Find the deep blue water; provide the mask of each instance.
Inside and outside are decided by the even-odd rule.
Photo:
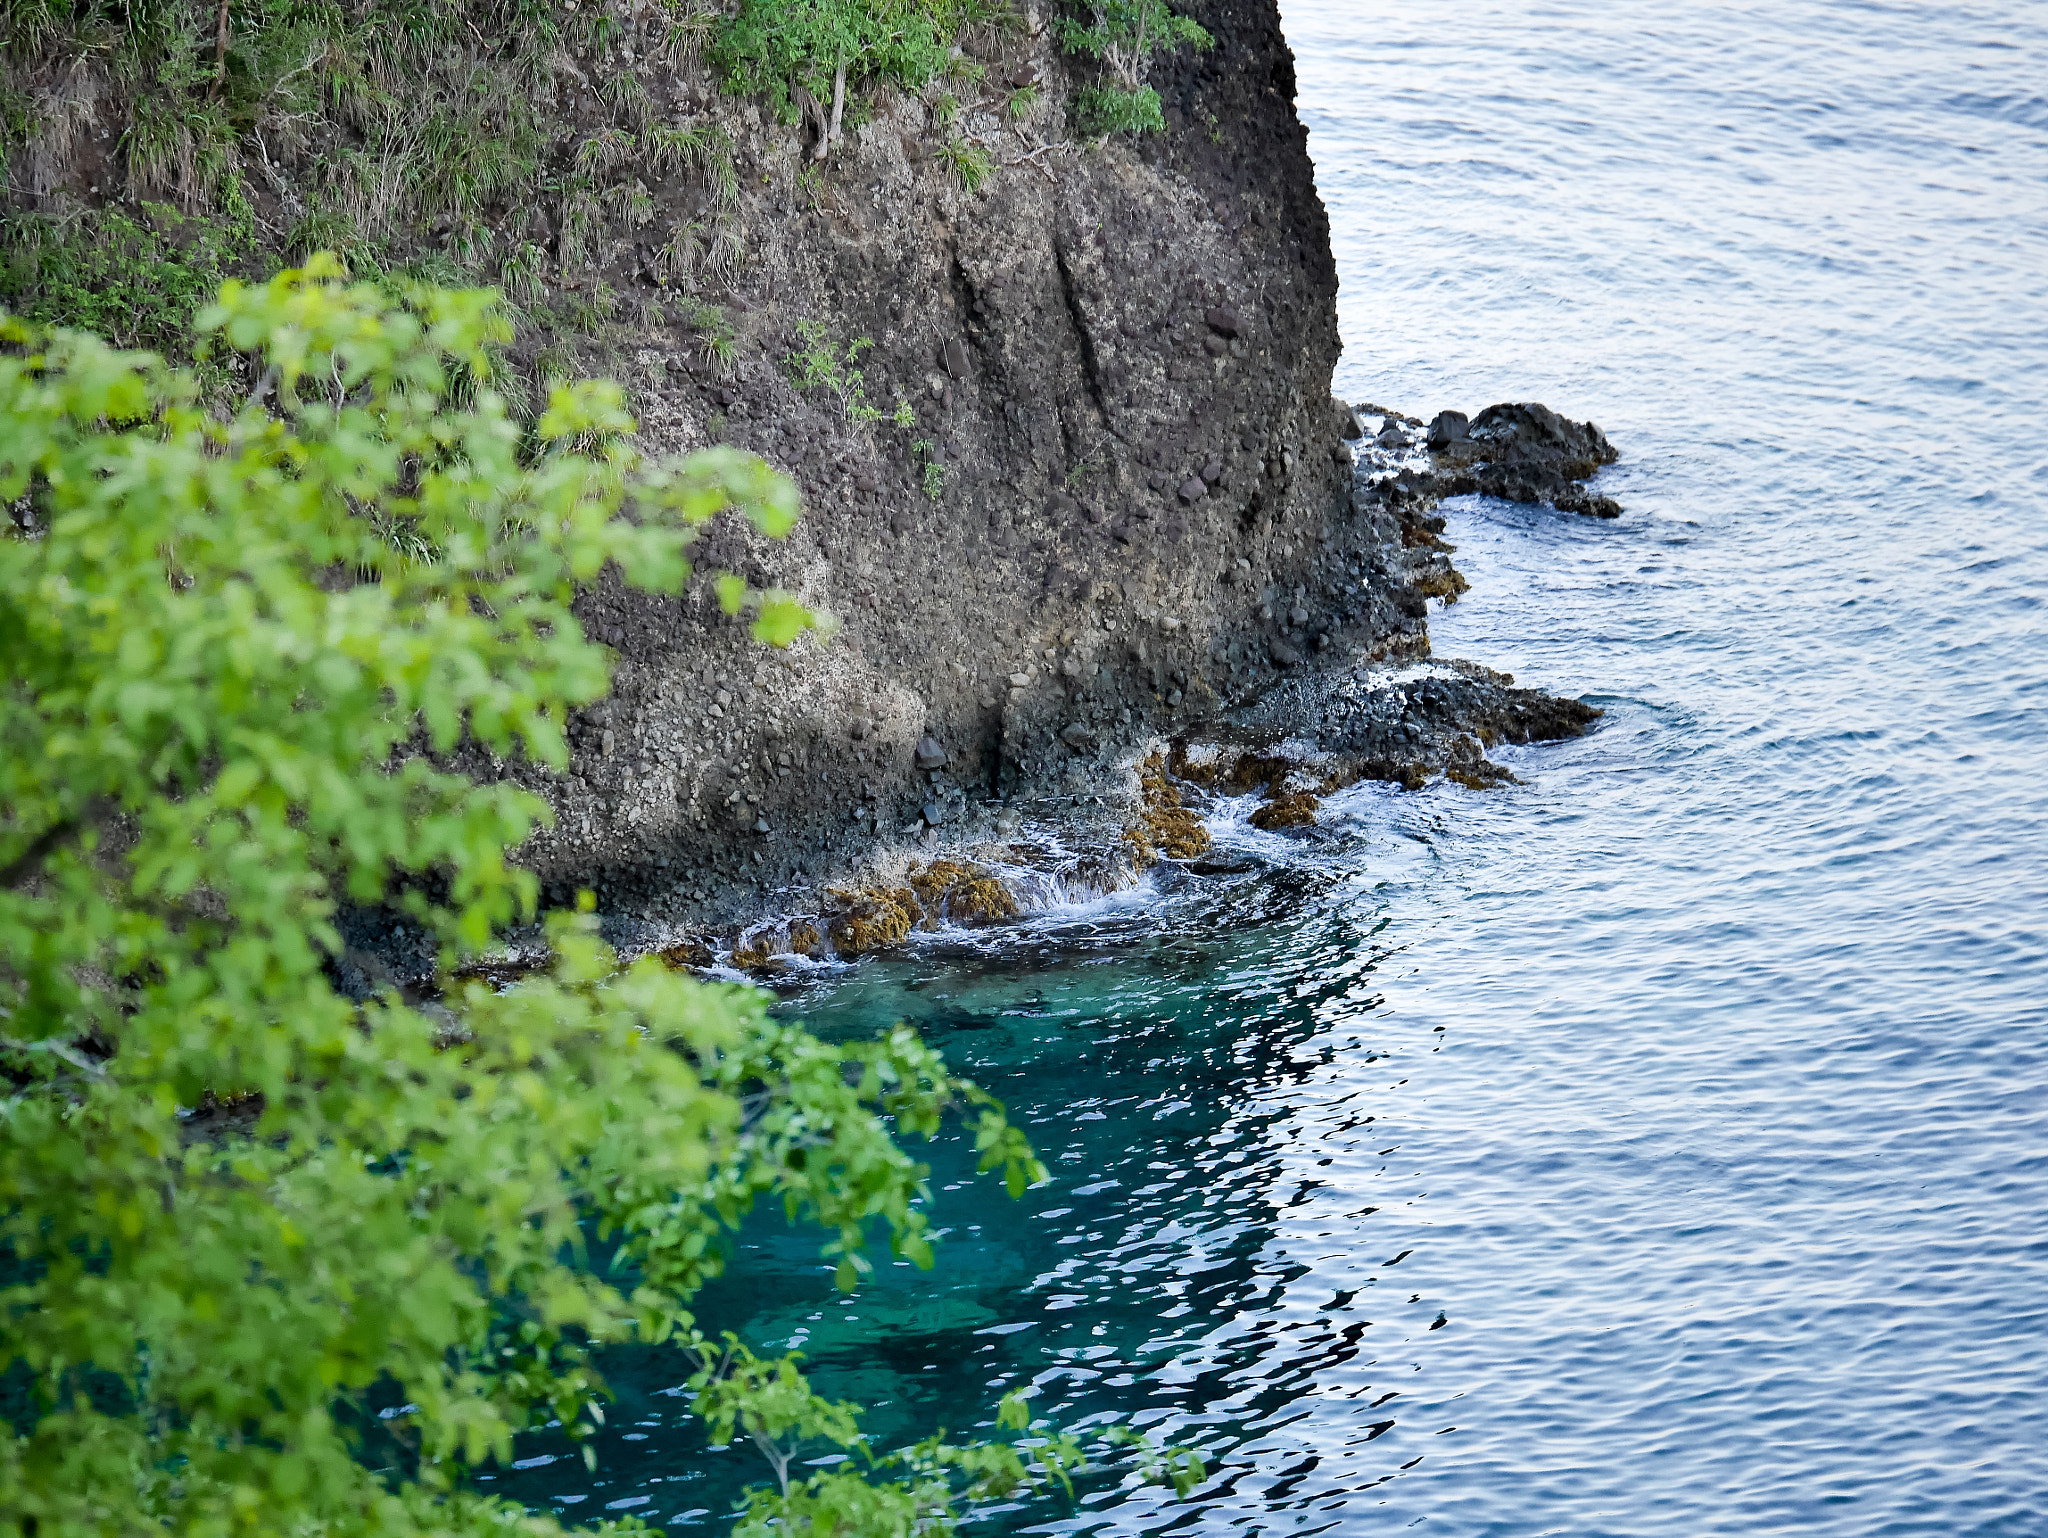
[[[1529,398],[1601,423],[1625,456],[1599,484],[1629,509],[1615,524],[1469,499],[1447,509],[1472,594],[1431,621],[1437,645],[1608,710],[1584,741],[1505,752],[1522,789],[1347,792],[1313,845],[1225,825],[1222,840],[1272,860],[1261,872],[1054,918],[976,948],[951,940],[802,990],[790,1007],[830,1031],[911,1018],[1012,1102],[1057,1174],[1017,1205],[967,1180],[957,1145],[934,1151],[942,1261],[838,1299],[808,1237],[750,1228],[750,1287],[706,1298],[706,1314],[769,1345],[802,1342],[829,1388],[884,1402],[875,1430],[904,1436],[985,1416],[1002,1388],[1035,1380],[1038,1407],[1067,1424],[1115,1411],[1209,1450],[1217,1477],[1188,1504],[1099,1478],[1082,1498],[995,1514],[991,1529],[1490,1534],[2048,1534],[2048,345],[2048,7],[1897,4],[1406,6],[1299,2],[1285,11],[1343,280],[1341,394],[1420,412]],[[674,1528],[717,1525],[750,1455],[705,1452],[659,1353],[610,1363],[623,1394],[594,1477],[574,1459],[537,1463],[498,1486],[575,1517],[627,1509]]]

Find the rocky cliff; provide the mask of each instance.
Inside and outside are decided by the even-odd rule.
[[[558,895],[592,882],[605,909],[708,916],[855,861],[873,842],[990,826],[1006,803],[1094,786],[1134,742],[1208,718],[1323,651],[1423,651],[1425,596],[1456,591],[1441,550],[1384,503],[1354,498],[1349,414],[1330,399],[1338,344],[1328,229],[1293,103],[1293,64],[1271,0],[1226,0],[1189,8],[1218,46],[1161,68],[1168,132],[1083,145],[1064,126],[1077,77],[1042,30],[1017,32],[988,49],[989,78],[1036,79],[1038,102],[1015,120],[992,98],[961,117],[1000,167],[973,195],[926,153],[928,105],[897,99],[834,148],[825,179],[805,182],[808,135],[733,112],[756,251],[732,295],[740,346],[727,368],[686,328],[648,329],[626,352],[644,434],[666,448],[723,440],[755,450],[798,481],[807,513],[791,538],[771,544],[734,525],[706,542],[704,561],[789,590],[840,622],[830,640],[764,653],[700,591],[681,601],[652,601],[610,581],[586,596],[582,613],[622,657],[614,696],[575,724],[575,772],[546,786],[561,820],[529,853]],[[799,384],[791,356],[862,341],[860,396]]]
[[[703,50],[720,13],[627,0],[518,14],[495,6],[255,14],[172,0],[146,34],[128,13],[79,7],[64,30],[13,31],[1,84],[29,133],[8,146],[7,302],[148,344],[224,270],[259,271],[326,244],[368,269],[498,282],[524,318],[511,378],[603,370],[625,383],[649,448],[681,451],[720,441],[756,451],[798,483],[806,511],[792,536],[770,543],[735,518],[713,525],[699,550],[704,579],[679,599],[651,599],[608,573],[578,604],[589,629],[619,653],[615,693],[572,723],[573,769],[559,777],[473,758],[469,771],[527,778],[557,809],[556,825],[525,850],[555,901],[593,886],[606,913],[690,927],[764,910],[792,885],[848,873],[881,846],[933,846],[1013,827],[1021,808],[1142,796],[1133,750],[1238,722],[1273,736],[1273,683],[1353,662],[1425,657],[1427,602],[1462,590],[1430,511],[1435,495],[1482,485],[1495,418],[1422,425],[1388,412],[1372,440],[1329,391],[1339,346],[1329,234],[1293,101],[1295,72],[1273,0],[1196,0],[1182,7],[1215,41],[1153,60],[1165,129],[1088,138],[1081,103],[1099,68],[1064,52],[1037,10],[982,7],[946,70],[918,92],[871,81],[836,123],[814,102],[793,122],[720,88]],[[1358,716],[1348,769],[1403,781],[1478,758],[1455,710],[1429,735],[1405,707]],[[835,625],[778,653],[719,608],[708,574],[723,569],[795,594]],[[1567,477],[1589,474],[1605,441],[1557,438]],[[1502,493],[1558,496],[1548,468]],[[1494,701],[1511,736],[1524,717]]]

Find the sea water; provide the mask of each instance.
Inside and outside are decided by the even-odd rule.
[[[1595,485],[1627,506],[1614,524],[1470,498],[1445,508],[1472,593],[1430,620],[1435,644],[1607,712],[1585,740],[1499,752],[1524,784],[1501,791],[1355,789],[1330,801],[1315,836],[1264,835],[1220,808],[1218,842],[1246,865],[978,937],[953,936],[793,988],[785,1007],[832,1034],[908,1019],[1008,1101],[1054,1173],[1017,1203],[976,1179],[957,1139],[931,1148],[938,1269],[891,1265],[842,1298],[810,1235],[756,1222],[741,1235],[747,1281],[704,1296],[705,1323],[806,1353],[824,1389],[878,1405],[869,1428],[890,1446],[942,1426],[970,1435],[1010,1388],[1070,1428],[1116,1415],[1208,1455],[1213,1478],[1186,1503],[1110,1471],[988,1515],[985,1531],[1530,1534],[2048,1534],[2048,169],[2048,7],[1857,3],[1414,5],[1293,0],[1285,16],[1342,279],[1340,394],[1420,414],[1530,398],[1601,425],[1624,455]],[[723,1526],[736,1491],[767,1474],[752,1452],[706,1448],[670,1354],[611,1353],[618,1391],[595,1471],[543,1436],[489,1485],[574,1520],[631,1512],[674,1530]]]

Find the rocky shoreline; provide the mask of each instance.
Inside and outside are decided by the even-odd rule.
[[[1063,790],[1031,794],[986,787],[971,795],[945,746],[927,734],[910,749],[917,780],[895,819],[859,815],[860,847],[812,851],[808,868],[767,890],[743,879],[703,898],[600,908],[608,935],[625,956],[657,953],[675,965],[769,976],[797,962],[845,962],[908,942],[919,931],[996,926],[1140,885],[1169,872],[1197,878],[1212,874],[1205,815],[1223,798],[1256,797],[1249,823],[1266,831],[1314,828],[1323,798],[1366,779],[1416,790],[1440,781],[1483,792],[1519,783],[1489,750],[1583,735],[1601,713],[1583,702],[1517,686],[1512,677],[1474,662],[1432,658],[1425,619],[1370,647],[1297,641],[1302,615],[1279,614],[1266,679],[1173,735],[1075,731],[1060,735],[1075,769]],[[1471,420],[1445,412],[1429,424],[1377,407],[1358,408],[1353,505],[1384,542],[1366,566],[1406,575],[1405,597],[1455,602],[1468,585],[1451,564],[1436,506],[1443,496],[1508,487],[1566,510],[1615,517],[1620,509],[1583,484],[1616,454],[1592,423],[1573,423],[1536,404],[1490,407]],[[376,914],[350,918],[357,972],[424,978],[424,953],[405,966],[405,930]],[[526,935],[477,970],[484,975],[512,975],[543,960],[537,935]],[[846,733],[858,745],[874,728],[856,716]]]
[[[932,829],[876,851],[858,871],[831,883],[792,885],[785,909],[719,928],[677,933],[656,919],[612,924],[626,954],[657,953],[676,965],[770,976],[795,961],[846,962],[905,943],[917,932],[997,926],[1136,887],[1171,870],[1192,877],[1235,874],[1240,867],[1212,860],[1205,814],[1227,797],[1258,800],[1247,821],[1266,832],[1315,827],[1323,799],[1364,780],[1383,781],[1414,791],[1441,779],[1479,792],[1520,782],[1485,754],[1491,747],[1581,736],[1601,713],[1585,703],[1515,687],[1510,677],[1467,662],[1427,663],[1290,680],[1206,733],[1169,743],[1149,742],[1103,794],[998,814],[986,836],[928,840]]]
[[[729,213],[751,252],[725,279],[723,344],[673,315],[616,341],[645,447],[662,453],[722,442],[755,452],[798,484],[805,514],[786,540],[767,541],[735,517],[716,521],[697,548],[702,579],[679,597],[650,597],[608,572],[577,600],[584,625],[618,654],[612,694],[568,722],[572,761],[562,774],[460,753],[449,766],[479,779],[511,779],[547,798],[555,817],[520,853],[552,906],[592,891],[608,932],[628,952],[681,944],[749,955],[764,915],[800,925],[783,944],[859,951],[905,922],[1004,916],[985,876],[931,871],[936,860],[979,869],[1018,841],[1068,851],[1000,877],[1019,905],[1041,884],[1125,879],[1147,859],[1123,834],[1149,815],[1143,764],[1178,782],[1198,747],[1270,757],[1314,722],[1331,766],[1281,777],[1292,817],[1331,775],[1498,785],[1488,743],[1573,729],[1565,714],[1485,671],[1430,664],[1427,612],[1466,590],[1434,509],[1441,498],[1475,491],[1610,516],[1616,509],[1584,484],[1614,453],[1597,429],[1527,404],[1421,418],[1331,398],[1339,342],[1328,226],[1294,104],[1294,67],[1273,0],[1207,0],[1185,7],[1219,46],[1159,62],[1165,132],[1085,141],[1059,137],[1091,75],[1041,24],[975,41],[980,68],[1036,81],[1025,117],[969,103],[955,127],[1016,153],[976,191],[933,160],[931,103],[888,97],[836,147],[820,181],[799,133],[677,68],[632,61],[653,97],[712,120],[737,155]],[[773,653],[722,611],[708,576],[720,569],[797,596],[835,627]],[[387,913],[358,913],[343,926],[354,951],[417,960],[418,939]],[[657,208],[688,215],[688,190],[654,178]],[[620,246],[613,281],[654,282]]]

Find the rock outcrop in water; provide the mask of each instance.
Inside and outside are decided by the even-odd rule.
[[[1357,410],[1384,418],[1384,424],[1368,446],[1365,469],[1375,497],[1398,504],[1431,503],[1457,495],[1479,494],[1522,503],[1548,502],[1561,510],[1603,518],[1617,518],[1623,510],[1613,498],[1591,492],[1584,483],[1619,456],[1603,432],[1592,422],[1575,422],[1538,403],[1493,404],[1471,419],[1456,411],[1442,411],[1424,429],[1417,419],[1367,404]]]
[[[1469,662],[1449,660],[1397,668],[1362,668],[1331,678],[1287,682],[1227,718],[1210,740],[1218,744],[1237,743],[1287,762],[1305,756],[1323,764],[1326,789],[1370,778],[1417,788],[1439,777],[1477,789],[1514,782],[1513,774],[1484,758],[1486,751],[1500,745],[1557,740],[1582,735],[1602,712],[1582,702],[1515,686],[1512,676]]]

